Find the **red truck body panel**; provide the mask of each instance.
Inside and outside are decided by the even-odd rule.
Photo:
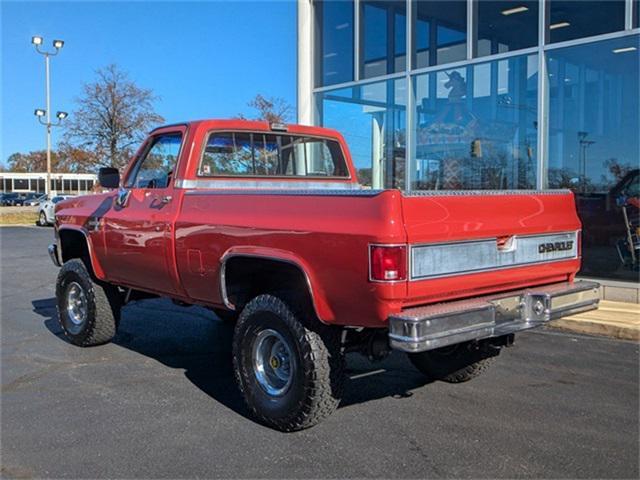
[[[233,189],[222,187],[229,177],[199,178],[196,172],[209,131],[272,131],[266,122],[226,121],[201,121],[165,127],[150,134],[181,131],[184,139],[171,183],[167,188],[132,188],[126,208],[116,206],[116,191],[59,202],[56,209],[57,229],[77,229],[87,235],[95,276],[109,282],[190,302],[220,308],[226,305],[221,285],[224,260],[236,256],[272,258],[295,265],[305,274],[318,318],[327,323],[356,326],[384,327],[389,316],[406,307],[573,279],[579,267],[579,258],[448,277],[384,283],[369,281],[369,245],[374,244],[416,245],[580,230],[572,194],[564,192],[480,193],[405,195],[396,190],[374,191],[356,188],[358,179],[343,137],[335,131],[314,127],[288,126],[288,132],[334,139],[341,144],[350,174],[348,179],[322,178],[323,189],[305,189],[306,179],[277,177],[278,189],[268,187],[273,178],[233,177]],[[146,149],[143,145],[131,164]]]

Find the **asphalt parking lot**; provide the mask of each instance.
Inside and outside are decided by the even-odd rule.
[[[420,478],[431,477],[516,478],[639,478],[639,348],[635,343],[540,330],[518,336],[515,347],[506,350],[487,374],[466,384],[452,385],[440,382],[427,384],[402,355],[396,353],[383,362],[372,365],[356,356],[348,358],[350,380],[342,407],[330,418],[311,430],[286,435],[266,428],[248,418],[232,378],[230,346],[231,329],[205,310],[195,307],[183,308],[155,299],[126,306],[118,335],[112,344],[83,350],[66,343],[55,320],[54,283],[57,272],[45,251],[54,234],[51,228],[0,227],[1,271],[1,462],[3,478],[140,478],[337,477]]]

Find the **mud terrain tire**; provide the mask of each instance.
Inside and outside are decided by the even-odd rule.
[[[344,357],[340,350],[340,328],[325,325],[318,321],[310,309],[283,295],[262,294],[256,297],[245,306],[235,326],[233,345],[233,358],[236,381],[250,411],[257,420],[273,428],[287,432],[309,428],[334,412],[341,399],[344,380]]]
[[[93,279],[82,260],[78,259],[71,259],[63,264],[58,275],[56,285],[56,293],[58,320],[68,340],[75,345],[85,347],[99,345],[109,342],[115,335],[120,317],[121,303],[121,297],[116,287]]]

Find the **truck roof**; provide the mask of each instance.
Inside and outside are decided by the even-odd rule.
[[[281,123],[270,123],[266,121],[260,121],[240,119],[200,119],[163,125],[155,128],[150,133],[173,126],[203,127],[207,129],[220,129],[243,130],[273,132],[285,132],[339,138],[343,137],[338,131],[329,128],[303,125],[291,123],[287,124]]]

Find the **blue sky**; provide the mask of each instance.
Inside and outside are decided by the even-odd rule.
[[[0,118],[0,161],[4,162],[11,153],[42,149],[45,145],[45,132],[32,113],[36,107],[44,108],[44,58],[36,53],[30,42],[33,35],[43,35],[48,48],[54,38],[64,39],[65,44],[60,54],[52,59],[52,111],[62,110],[74,112],[74,100],[80,93],[82,84],[93,80],[95,70],[111,63],[119,64],[139,86],[153,89],[161,98],[157,103],[157,110],[169,123],[188,119],[231,116],[251,110],[245,104],[256,94],[282,97],[295,107],[296,93],[296,1],[285,1],[135,2],[113,1],[32,2],[0,0],[1,107]],[[57,128],[53,135],[54,145],[61,132]]]

